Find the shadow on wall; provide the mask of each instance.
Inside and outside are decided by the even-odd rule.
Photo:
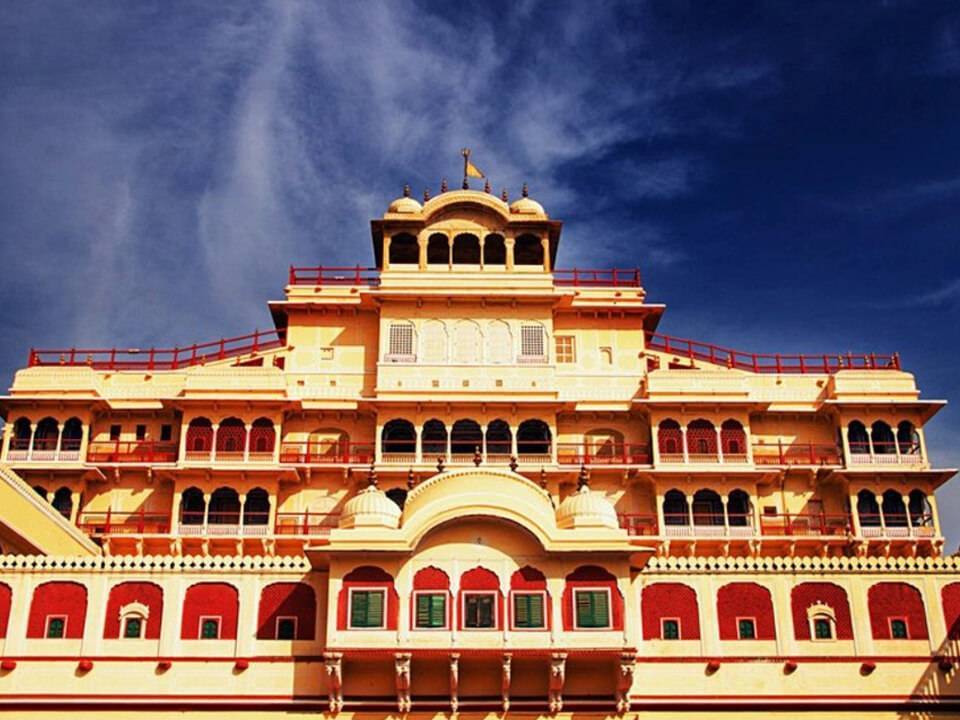
[[[936,702],[937,698],[946,695],[956,695],[960,690],[960,583],[953,583],[942,588],[942,602],[947,624],[947,638],[937,649],[934,655],[937,659],[927,666],[910,695],[920,702]],[[929,709],[921,709],[902,711],[898,716],[903,720],[931,720],[936,717],[944,717],[944,711],[934,706]]]

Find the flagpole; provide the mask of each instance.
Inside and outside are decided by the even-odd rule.
[[[469,189],[468,176],[468,171],[469,157],[471,153],[470,148],[463,148],[461,151],[464,161],[463,180],[462,187],[464,190]]]

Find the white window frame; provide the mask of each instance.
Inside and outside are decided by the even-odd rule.
[[[423,589],[413,591],[412,624],[412,629],[419,632],[450,631],[452,618],[451,603],[451,594],[449,590],[438,590]],[[430,595],[435,595],[442,594],[445,598],[444,626],[440,627],[422,627],[417,625],[417,598],[423,594]]]
[[[283,615],[281,616],[277,616],[275,620],[274,635],[274,640],[280,640],[279,633],[280,622],[286,620],[293,620],[294,628],[293,636],[290,641],[297,639],[299,628],[299,618],[294,615]]]
[[[474,632],[497,631],[501,630],[498,603],[500,592],[493,590],[471,590],[467,591],[461,591],[460,606],[459,610],[461,619],[462,631]],[[466,599],[470,596],[493,596],[493,626],[488,628],[480,627],[468,627],[466,624]]]
[[[572,604],[572,618],[574,630],[587,632],[592,631],[606,632],[612,630],[614,626],[613,618],[612,591],[609,586],[582,586],[574,588],[571,596]],[[608,625],[605,627],[582,627],[578,625],[577,606],[577,594],[580,592],[603,592],[607,594],[608,616]]]
[[[756,616],[736,616],[735,620],[737,633],[737,640],[742,641],[752,641],[759,640],[759,630]],[[745,621],[748,620],[753,624],[754,638],[749,638],[741,637],[740,630],[740,625],[741,621]]]
[[[810,638],[814,642],[832,642],[837,640],[837,624],[834,609],[830,606],[822,603],[818,603],[810,606],[807,610]],[[829,621],[831,632],[831,638],[817,638],[815,628],[815,621],[821,619]]]
[[[660,617],[660,640],[672,642],[682,640],[683,636],[681,619],[678,617]],[[666,638],[665,633],[664,624],[669,621],[677,624],[677,638]]]
[[[199,617],[198,624],[198,640],[218,640],[222,639],[223,625],[223,615],[203,615]],[[205,621],[209,621],[214,619],[217,623],[217,634],[216,638],[206,638],[203,634],[203,626]]]
[[[149,607],[142,603],[135,601],[122,606],[119,610],[120,630],[120,639],[141,639],[145,638],[149,614]],[[127,619],[135,618],[141,620],[141,630],[139,638],[127,638],[125,632]]]
[[[361,631],[368,631],[385,630],[387,626],[387,615],[388,611],[387,604],[388,599],[387,592],[387,588],[380,586],[357,586],[348,588],[347,629]],[[378,592],[383,596],[382,605],[381,624],[378,626],[354,626],[352,623],[352,612],[353,596],[355,592],[363,592],[367,593]]]
[[[50,614],[45,616],[44,623],[44,639],[57,640],[67,639],[67,632],[69,617],[68,615],[60,614]],[[51,620],[63,620],[63,633],[60,637],[54,638],[49,637],[49,628]]]
[[[550,625],[548,615],[548,599],[546,590],[511,590],[508,595],[508,600],[509,606],[507,610],[510,617],[510,630],[518,632],[542,632],[547,631]],[[543,625],[539,627],[518,627],[515,623],[515,609],[513,601],[514,597],[520,595],[539,595],[542,597],[543,617]]]

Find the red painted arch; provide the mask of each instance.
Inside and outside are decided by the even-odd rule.
[[[149,582],[124,582],[113,586],[109,594],[103,635],[104,639],[115,639],[121,637],[121,623],[120,612],[122,607],[135,602],[145,605],[149,610],[144,633],[144,639],[159,639],[161,630],[163,609],[163,591],[160,586]]]
[[[220,630],[220,639],[235,639],[237,635],[237,627],[239,602],[237,588],[226,583],[198,583],[189,587],[185,596],[182,619],[181,639],[200,639],[200,621],[202,617],[217,616],[221,617]]]
[[[700,630],[697,595],[693,588],[681,583],[659,582],[644,587],[641,598],[643,638],[649,640],[661,638],[661,621],[665,618],[675,618],[679,620],[680,640],[696,640],[700,638]]]
[[[339,630],[348,630],[349,598],[350,588],[384,588],[386,592],[386,612],[385,621],[387,630],[397,630],[399,610],[399,598],[396,590],[393,576],[382,569],[374,566],[360,566],[343,577],[341,589],[338,597],[337,614],[337,626]]]
[[[451,627],[453,611],[452,604],[452,595],[450,591],[450,580],[448,575],[442,570],[434,566],[429,566],[416,571],[413,580],[413,592],[409,598],[410,628],[416,628],[416,591],[444,591],[447,596],[447,627]]]
[[[495,573],[488,569],[479,566],[467,571],[461,575],[457,604],[458,626],[460,630],[474,631],[474,628],[464,628],[464,596],[470,592],[483,591],[496,593],[497,621],[494,629],[502,629],[504,621],[504,611],[503,594],[500,589],[499,579]]]
[[[46,630],[46,618],[51,615],[66,617],[65,639],[79,639],[83,637],[87,604],[87,587],[75,582],[53,581],[38,585],[33,594],[27,630],[27,638],[44,638]]]
[[[599,566],[587,565],[579,567],[571,573],[567,575],[563,593],[562,604],[563,630],[568,631],[575,631],[574,614],[574,590],[580,588],[609,588],[611,600],[611,617],[612,627],[608,630],[622,630],[624,617],[623,598],[620,592],[616,577],[605,569]]]
[[[729,583],[720,588],[717,594],[717,604],[720,640],[738,640],[738,618],[751,618],[755,619],[756,640],[774,640],[776,636],[773,607],[770,591],[759,584],[747,582]]]
[[[279,582],[266,586],[261,592],[258,613],[258,622],[257,639],[275,639],[277,618],[294,616],[297,621],[296,640],[312,640],[315,636],[316,614],[317,610],[315,593],[310,585],[300,582]]]
[[[851,614],[847,594],[843,588],[833,583],[825,582],[805,582],[794,587],[791,592],[791,603],[795,640],[811,640],[811,631],[808,610],[813,604],[827,604],[833,611],[836,622],[835,626],[836,640],[853,640],[853,632]]]
[[[902,618],[907,621],[909,639],[928,639],[928,634],[923,599],[919,590],[911,585],[901,582],[880,582],[871,586],[868,592],[868,603],[873,639],[891,639],[890,618]]]
[[[519,592],[542,591],[545,597],[544,605],[545,629],[549,631],[552,627],[552,600],[549,592],[545,575],[537,569],[530,566],[524,566],[513,573],[510,580],[510,593]],[[510,615],[510,622],[512,627],[513,600],[508,603],[508,611]]]

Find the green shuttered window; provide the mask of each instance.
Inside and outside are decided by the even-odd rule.
[[[540,593],[514,593],[513,598],[513,623],[516,628],[532,629],[545,627],[544,606],[544,596]]]
[[[603,590],[575,590],[575,596],[576,624],[578,628],[610,628],[609,592]]]
[[[355,590],[351,592],[350,628],[380,628],[384,626],[384,612],[385,590]]]
[[[447,615],[446,606],[447,597],[446,593],[421,593],[416,596],[416,628],[445,628]]]

